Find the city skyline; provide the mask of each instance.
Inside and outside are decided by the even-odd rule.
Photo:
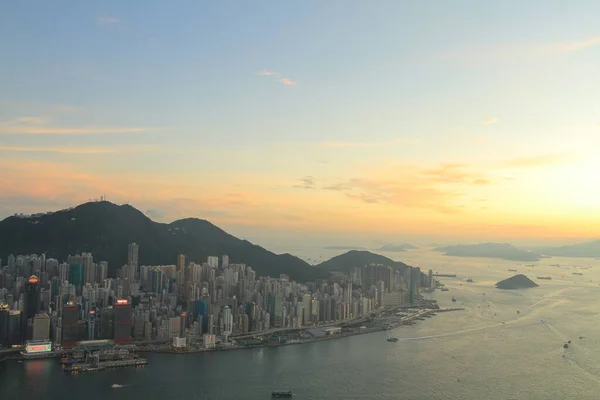
[[[224,5],[185,3],[185,7],[114,2],[65,6],[17,3],[4,4],[0,34],[11,39],[6,49],[0,101],[0,218],[13,214],[59,210],[105,194],[110,201],[133,204],[154,220],[167,222],[186,217],[204,218],[235,234],[275,247],[302,240],[319,242],[330,236],[328,244],[361,244],[368,240],[436,240],[471,241],[475,238],[516,241],[527,238],[569,241],[600,236],[600,162],[594,153],[600,142],[600,117],[595,99],[600,36],[594,16],[600,12],[600,4],[581,1],[582,7],[543,1],[480,4],[466,1],[430,6],[391,1],[378,2],[377,8],[363,2],[308,2],[282,7],[277,3]]]
[[[127,246],[127,262],[112,276],[107,275],[106,261],[95,263],[92,252],[70,255],[64,260],[47,258],[45,254],[9,255],[4,265],[0,258],[0,346],[27,344],[27,348],[51,352],[50,344],[67,349],[95,346],[127,345],[135,340],[153,341],[169,348],[172,341],[174,348],[186,347],[188,342],[201,343],[204,349],[233,346],[228,336],[259,332],[266,336],[272,332],[306,328],[352,320],[357,325],[374,310],[378,313],[403,305],[425,305],[419,295],[419,288],[430,291],[437,287],[431,268],[426,276],[418,267],[403,265],[364,264],[344,273],[339,271],[324,279],[308,282],[295,281],[284,273],[274,277],[258,275],[251,265],[231,263],[228,255],[208,256],[204,263],[187,262],[183,253],[176,256],[176,264],[163,265],[155,264],[138,266],[139,244],[130,242]],[[337,334],[343,329],[339,326],[325,328]],[[248,345],[240,337],[236,345]],[[25,354],[34,358],[37,350]]]

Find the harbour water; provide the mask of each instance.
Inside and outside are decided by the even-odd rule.
[[[0,399],[63,399],[81,395],[88,399],[269,399],[272,390],[292,390],[296,399],[598,399],[600,387],[600,261],[588,259],[548,258],[525,268],[524,263],[491,259],[446,257],[426,249],[394,254],[393,258],[442,273],[457,273],[457,278],[442,278],[450,291],[432,294],[442,307],[465,307],[464,311],[440,314],[411,326],[402,326],[391,332],[400,341],[386,342],[389,331],[301,345],[184,355],[147,354],[148,365],[140,368],[128,368],[89,374],[71,375],[62,371],[57,360],[9,361],[0,365]],[[494,283],[515,274],[507,269],[516,269],[539,284],[538,288],[514,291],[494,289]],[[537,280],[536,276],[551,276],[553,280]],[[569,340],[573,341],[567,350],[562,347]],[[465,282],[470,276],[474,283]]]

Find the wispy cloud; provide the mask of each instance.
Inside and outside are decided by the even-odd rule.
[[[498,118],[494,117],[490,118],[489,118],[484,121],[484,124],[489,125],[497,123],[499,120]]]
[[[267,70],[262,70],[258,72],[258,75],[265,76],[269,76],[278,75],[278,72]]]
[[[556,54],[572,52],[583,50],[600,45],[600,36],[596,37],[574,41],[557,42],[546,45],[541,48],[541,51],[546,54]]]
[[[18,117],[6,122],[6,125],[18,125],[25,124],[42,125],[46,123],[45,119],[40,117]]]
[[[108,26],[117,28],[124,33],[131,35],[139,39],[144,41],[151,46],[158,50],[166,52],[167,48],[162,41],[158,38],[144,33],[133,28],[122,22],[118,19],[113,17],[105,16],[107,17],[97,17],[96,20],[100,26],[101,25]]]
[[[295,86],[296,84],[296,82],[291,80],[292,79],[284,78],[280,78],[280,81],[283,85],[288,86]]]
[[[315,178],[311,176],[306,176],[302,178],[301,177],[300,182],[302,183],[294,185],[294,187],[298,188],[307,189],[311,189],[315,188]]]
[[[30,152],[47,153],[70,154],[79,154],[98,155],[107,154],[128,153],[126,154],[139,153],[153,151],[160,151],[162,152],[166,150],[164,147],[150,146],[130,146],[108,147],[39,147],[17,146],[0,146],[0,152]]]
[[[347,198],[369,204],[385,204],[397,207],[426,209],[444,213],[456,213],[462,210],[459,203],[463,196],[463,191],[470,187],[485,185],[490,183],[487,177],[480,173],[472,170],[469,166],[460,164],[443,164],[436,167],[425,167],[413,165],[405,165],[386,171],[372,172],[363,177],[356,177],[322,188],[326,190],[336,191],[344,194]]]
[[[20,125],[6,124],[4,125],[0,125],[0,134],[42,135],[96,135],[103,134],[126,133],[137,133],[146,131],[148,128],[136,127],[112,128],[90,127],[79,127],[75,128],[67,127],[51,127],[31,125]]]
[[[285,86],[295,86],[296,82],[288,78],[282,77],[280,76],[279,72],[277,72],[270,70],[265,69],[258,72],[258,75],[268,77],[272,77],[274,78]]]
[[[101,24],[107,25],[112,24],[116,24],[120,22],[119,20],[113,17],[97,17],[97,22]]]
[[[564,153],[555,153],[553,154],[549,154],[526,157],[517,158],[510,160],[504,164],[505,167],[514,168],[536,167],[550,165],[562,164],[570,162],[573,158]]]
[[[483,62],[520,62],[539,59],[541,57],[571,53],[586,50],[600,45],[600,36],[594,36],[577,40],[565,41],[557,41],[549,43],[510,43],[494,45],[482,45],[465,49],[461,49],[441,55],[442,59],[454,60],[464,62],[479,64]]]
[[[397,138],[392,140],[376,142],[354,142],[350,141],[344,142],[345,141],[336,142],[338,141],[324,142],[281,142],[273,143],[274,145],[291,146],[305,146],[327,148],[367,148],[388,146],[390,145],[402,143],[415,143],[419,140],[415,138],[406,137],[404,138]]]

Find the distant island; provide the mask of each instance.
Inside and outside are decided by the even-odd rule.
[[[386,244],[376,250],[380,251],[395,252],[400,252],[413,249],[417,249],[417,247],[410,244],[398,244],[400,245],[392,244]]]
[[[548,256],[571,257],[584,257],[595,258],[600,257],[600,240],[593,241],[555,247],[540,247],[532,249],[532,250]]]
[[[435,248],[432,250],[442,252],[448,256],[471,257],[479,257],[496,258],[514,261],[538,261],[543,255],[519,248],[507,243],[480,243],[482,244],[460,245],[454,245]]]
[[[500,289],[518,289],[538,287],[538,285],[523,274],[519,274],[509,278],[496,283],[496,287]]]
[[[316,268],[329,271],[337,271],[345,273],[352,273],[355,268],[360,268],[370,264],[379,264],[393,267],[395,269],[403,270],[410,267],[407,264],[393,260],[384,256],[366,251],[352,250],[340,255],[339,255],[317,265]]]
[[[364,247],[359,246],[341,245],[334,245],[332,246],[326,246],[325,249],[334,250],[366,250],[366,248]]]

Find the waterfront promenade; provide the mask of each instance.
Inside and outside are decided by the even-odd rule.
[[[404,325],[412,325],[418,320],[424,320],[431,317],[440,312],[447,312],[465,310],[461,308],[411,308],[412,312],[404,316],[397,315],[402,308],[383,308],[366,316],[340,323],[325,324],[314,327],[285,328],[275,329],[237,336],[232,338],[233,342],[228,345],[208,349],[190,346],[180,349],[175,349],[169,344],[157,346],[138,346],[137,351],[141,353],[146,352],[173,354],[190,354],[219,351],[247,349],[261,347],[271,347],[304,344],[327,340],[332,340],[394,329]],[[312,329],[320,329],[333,326],[343,327],[342,333],[322,336],[314,336],[304,333]],[[243,344],[245,339],[252,339],[256,343],[248,344]],[[277,342],[270,340],[274,334],[278,338]]]

